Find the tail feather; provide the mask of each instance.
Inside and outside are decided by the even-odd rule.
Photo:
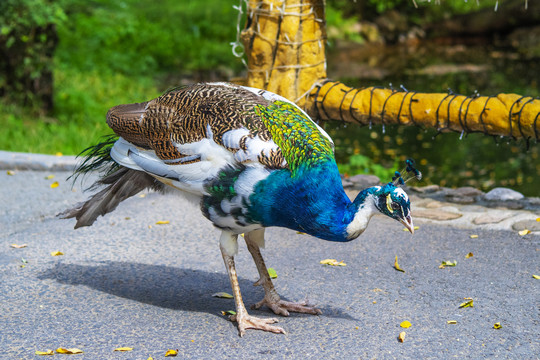
[[[118,205],[122,201],[134,195],[147,188],[158,190],[162,190],[163,186],[162,184],[146,173],[136,170],[120,167],[118,170],[105,176],[96,182],[92,187],[100,185],[107,185],[104,189],[95,194],[87,201],[76,204],[73,208],[69,209],[57,215],[62,218],[76,218],[77,222],[74,228],[93,225],[98,216],[106,214],[113,211]]]
[[[72,208],[65,211],[57,215],[62,218],[77,218],[76,228],[93,225],[98,216],[107,214],[115,209],[120,202],[134,195],[147,188],[158,190],[163,190],[164,185],[148,174],[144,172],[127,168],[116,163],[111,157],[110,152],[118,138],[118,135],[109,135],[103,139],[103,141],[82,151],[79,155],[83,157],[82,161],[75,170],[74,174],[70,176],[75,182],[80,175],[84,175],[90,172],[98,171],[102,174],[99,180],[94,183],[89,189],[95,189],[104,185],[105,188],[93,195],[89,200],[77,204]]]

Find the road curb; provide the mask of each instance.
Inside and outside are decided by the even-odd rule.
[[[68,156],[60,155],[62,156],[39,154],[4,151],[0,151],[0,170],[23,170],[46,171],[74,171],[78,161],[76,156]]]

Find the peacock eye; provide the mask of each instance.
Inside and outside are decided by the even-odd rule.
[[[396,202],[392,202],[391,204],[391,208],[394,210],[398,210],[400,207],[400,205]]]

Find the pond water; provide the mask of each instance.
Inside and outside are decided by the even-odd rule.
[[[472,186],[487,191],[498,186],[510,187],[528,196],[540,196],[540,144],[533,140],[529,143],[479,134],[462,135],[457,133],[446,133],[437,135],[436,131],[414,127],[374,126],[370,128],[331,122],[324,126],[336,142],[336,158],[339,163],[349,163],[352,154],[361,154],[370,158],[376,163],[389,168],[396,166],[396,159],[414,158],[425,177],[419,185],[436,184],[449,187]],[[529,59],[507,49],[476,44],[470,45],[444,45],[431,43],[420,46],[346,46],[331,50],[328,59],[328,73],[331,78],[338,79],[350,86],[403,86],[409,90],[421,92],[448,92],[448,88],[456,93],[471,95],[476,91],[483,95],[493,95],[499,93],[514,93],[536,97],[540,96],[540,60]]]

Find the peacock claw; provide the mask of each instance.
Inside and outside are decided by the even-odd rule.
[[[284,316],[289,316],[289,311],[291,312],[304,313],[309,314],[318,315],[322,314],[322,311],[312,304],[309,304],[307,300],[300,302],[292,302],[281,300],[269,300],[266,296],[263,300],[251,306],[252,309],[258,309],[265,305],[268,307],[276,314]]]
[[[246,329],[253,329],[267,331],[269,332],[286,334],[285,330],[281,327],[269,325],[270,324],[277,323],[279,319],[273,318],[260,318],[246,314],[238,318],[237,314],[230,317],[230,321],[235,321],[238,323],[238,327],[240,336],[244,336]]]

